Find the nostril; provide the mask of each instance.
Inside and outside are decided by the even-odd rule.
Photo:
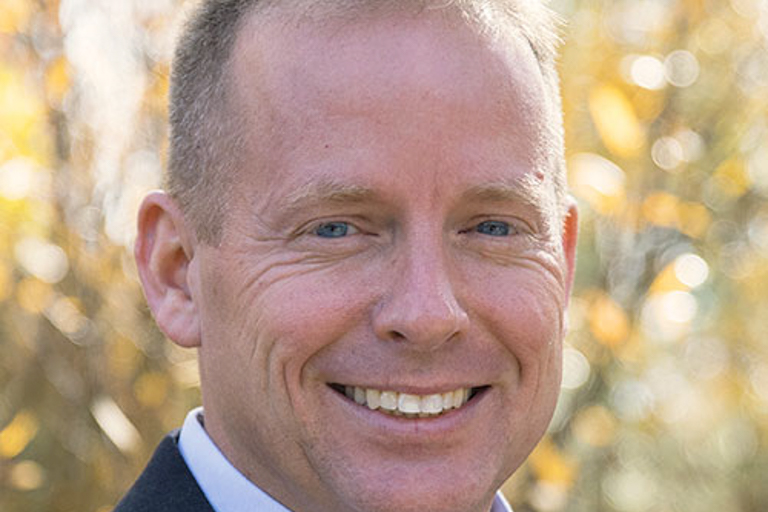
[[[468,331],[469,317],[453,292],[447,270],[438,264],[427,266],[413,264],[397,278],[390,293],[383,295],[374,310],[373,323],[374,331],[378,338],[385,341],[407,342],[411,346],[426,350],[436,349],[446,342],[456,339]]]

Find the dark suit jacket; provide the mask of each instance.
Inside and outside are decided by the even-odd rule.
[[[143,472],[130,490],[118,504],[114,512],[214,512],[187,466],[177,447],[178,431],[165,437],[156,450],[152,458]]]

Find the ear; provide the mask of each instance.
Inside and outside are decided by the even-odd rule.
[[[569,195],[566,204],[567,208],[563,223],[562,242],[567,274],[566,287],[567,297],[570,297],[574,277],[576,260],[576,251],[578,235],[578,208],[575,199]]]
[[[200,345],[200,323],[197,308],[190,293],[189,280],[194,252],[195,240],[192,232],[188,231],[181,211],[170,196],[161,191],[155,191],[148,194],[141,204],[138,216],[138,232],[135,244],[135,257],[139,274],[147,301],[159,327],[165,335],[177,344],[184,347],[196,347]]]

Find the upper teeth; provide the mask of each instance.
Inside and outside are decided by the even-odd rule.
[[[404,415],[408,417],[428,417],[440,414],[444,411],[460,407],[468,401],[471,388],[462,388],[440,394],[418,395],[385,390],[384,391],[353,386],[345,386],[345,392],[346,396],[361,405],[365,405],[369,408],[396,415]]]

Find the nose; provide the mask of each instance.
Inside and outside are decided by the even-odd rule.
[[[439,348],[445,343],[466,333],[469,326],[468,314],[457,299],[451,278],[442,251],[429,251],[421,247],[410,250],[408,256],[393,264],[388,277],[389,285],[374,314],[373,327],[378,339],[403,342],[416,349],[423,351],[431,351]]]

